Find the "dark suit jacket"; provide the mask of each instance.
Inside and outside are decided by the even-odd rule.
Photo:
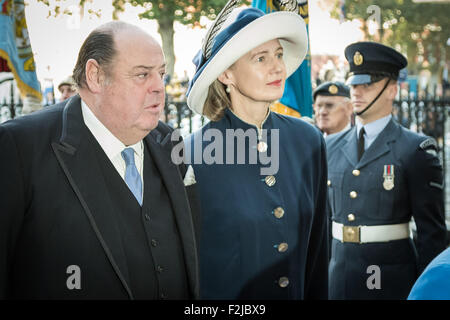
[[[133,294],[126,278],[126,255],[119,236],[117,223],[109,213],[113,211],[112,204],[108,202],[105,183],[97,169],[95,155],[88,152],[87,139],[88,130],[83,121],[79,95],[66,101],[41,111],[4,123],[0,127],[0,298],[29,298],[50,299],[54,298],[109,299],[133,299]],[[188,199],[188,193],[193,195],[192,186],[187,191],[182,181],[186,168],[172,163],[170,154],[173,146],[170,128],[162,123],[144,139],[168,192],[178,229],[184,256],[190,296],[197,299],[199,290],[197,252],[193,220]],[[87,286],[76,295],[67,288],[66,281],[70,275],[67,271],[68,265],[83,265],[82,276]]]

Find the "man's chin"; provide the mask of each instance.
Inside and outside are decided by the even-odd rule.
[[[324,122],[320,122],[319,124],[318,122],[318,126],[321,130],[325,130],[328,129],[329,126],[328,123]]]
[[[363,111],[366,106],[367,106],[366,104],[364,105],[360,104],[362,105],[353,106],[353,112],[356,113]]]
[[[157,121],[153,123],[148,125],[147,128],[146,132],[147,131],[149,132],[151,131],[155,129],[155,127],[156,129],[159,123],[159,119],[157,120],[155,120]]]
[[[159,122],[159,118],[152,118],[152,119],[147,121],[144,123],[142,123],[138,126],[137,127],[143,137],[144,137],[147,135],[158,126]]]

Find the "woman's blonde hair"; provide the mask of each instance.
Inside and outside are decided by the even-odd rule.
[[[231,108],[231,101],[228,94],[225,90],[225,85],[216,79],[209,87],[207,97],[204,104],[203,114],[211,121],[219,121],[223,116],[226,108]]]

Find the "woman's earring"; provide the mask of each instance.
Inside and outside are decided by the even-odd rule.
[[[231,92],[230,86],[228,84],[225,90],[228,94],[229,93]]]

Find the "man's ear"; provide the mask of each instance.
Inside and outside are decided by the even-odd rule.
[[[233,73],[228,69],[218,76],[220,77],[216,78],[223,84],[226,86],[234,84],[233,83]]]
[[[86,77],[86,81],[88,89],[94,93],[96,93],[100,92],[104,78],[103,72],[102,71],[98,63],[95,59],[89,59],[86,64],[85,71]]]
[[[398,88],[398,82],[391,80],[390,81],[390,82],[387,89],[388,89],[388,96],[389,100],[395,100],[396,94],[397,96]]]

